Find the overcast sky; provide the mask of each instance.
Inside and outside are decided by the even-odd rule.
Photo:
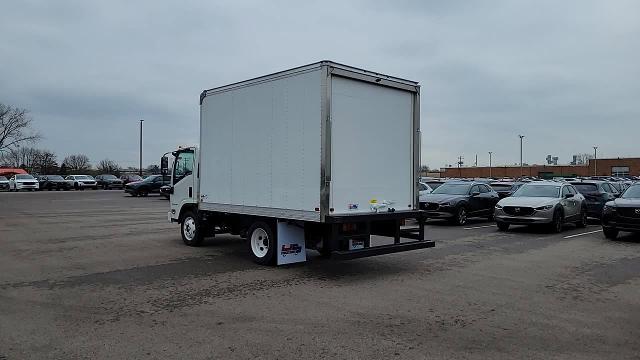
[[[422,162],[434,168],[454,163],[461,154],[470,165],[478,153],[480,165],[488,164],[488,151],[494,151],[494,164],[519,162],[519,134],[525,134],[524,162],[542,163],[548,153],[567,163],[573,153],[593,152],[592,145],[599,145],[599,157],[640,156],[640,1],[539,1],[235,1],[18,1],[5,2],[0,11],[0,102],[30,109],[37,129],[46,137],[37,146],[55,151],[60,159],[72,153],[86,153],[94,164],[105,157],[133,167],[138,162],[138,119],[145,119],[145,165],[158,162],[161,154],[180,145],[195,144],[198,138],[198,100],[201,90],[325,59],[418,81],[422,84],[421,111],[423,137]]]

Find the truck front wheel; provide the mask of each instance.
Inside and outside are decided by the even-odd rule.
[[[263,265],[272,265],[275,261],[277,248],[277,243],[276,238],[272,229],[267,223],[260,221],[251,225],[247,232],[249,250],[255,263]]]
[[[191,211],[187,211],[183,216],[181,223],[181,233],[183,241],[186,245],[191,246],[199,246],[202,242],[204,238],[204,232],[201,228],[200,223],[195,213]]]

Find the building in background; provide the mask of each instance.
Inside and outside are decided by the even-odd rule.
[[[523,166],[522,170],[523,176],[533,176],[543,178],[584,176],[616,176],[620,177],[627,176],[640,176],[640,158],[605,158],[594,160],[588,160],[586,164],[572,165],[529,165]],[[491,172],[489,167],[480,167],[442,168],[441,173],[442,177],[459,177],[466,178],[489,177],[490,172],[492,177],[496,178],[507,177],[519,177],[521,174],[521,169],[519,165],[512,165],[508,166],[495,166],[491,167]]]

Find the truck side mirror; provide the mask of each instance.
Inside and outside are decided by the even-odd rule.
[[[168,174],[168,158],[167,156],[163,156],[161,159],[161,174],[164,175]]]

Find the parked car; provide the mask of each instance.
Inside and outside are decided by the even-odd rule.
[[[124,174],[120,176],[120,180],[122,180],[124,186],[125,185],[129,183],[132,182],[142,181],[143,179],[142,177],[136,174]]]
[[[609,182],[594,180],[585,180],[578,182],[570,182],[585,198],[588,216],[600,219],[602,215],[602,213],[605,203],[611,201],[620,196],[620,194]]]
[[[630,187],[617,199],[607,202],[603,208],[602,223],[603,232],[606,238],[611,239],[616,239],[620,231],[640,232],[640,184],[635,184]]]
[[[525,183],[523,182],[518,182],[514,181],[508,182],[494,182],[490,184],[492,189],[497,192],[501,199],[510,196]]]
[[[10,184],[9,190],[12,191],[29,190],[31,191],[39,189],[39,184],[37,180],[32,175],[28,174],[17,174],[12,176],[9,180],[9,186]]]
[[[579,227],[587,227],[587,208],[584,196],[577,191],[573,185],[565,182],[541,181],[543,182],[533,182],[522,185],[512,196],[500,200],[495,207],[495,218],[498,228],[502,231],[508,230],[511,224],[528,225],[545,224],[554,232],[561,232],[564,224],[573,222]]]
[[[122,180],[118,178],[115,175],[107,174],[96,175],[95,179],[97,183],[98,187],[101,187],[106,190],[111,189],[123,189],[124,185]]]
[[[434,190],[436,189],[447,181],[444,180],[426,180],[428,181],[423,181],[423,183],[430,187],[433,191]]]
[[[79,190],[84,190],[85,188],[89,188],[97,190],[97,182],[92,176],[88,175],[68,175],[65,179],[74,189]]]
[[[125,185],[125,191],[133,196],[146,196],[150,193],[154,192],[159,193],[162,186],[170,184],[170,176],[156,175],[151,175],[141,181],[132,182]]]
[[[495,205],[499,200],[499,195],[492,189],[488,185],[471,181],[451,181],[443,184],[425,197],[425,202],[421,204],[422,209],[425,210],[428,218],[434,218],[447,219],[452,223],[458,225],[465,225],[469,217],[485,217],[492,218]]]
[[[38,176],[39,186],[40,190],[67,190],[71,189],[71,185],[60,175],[42,175]]]
[[[420,182],[419,185],[419,199],[420,203],[425,202],[426,200],[426,195],[432,192],[433,190],[430,186],[424,183]]]
[[[9,190],[9,180],[4,176],[0,176],[0,190]]]
[[[170,197],[171,185],[163,185],[160,189],[159,191],[161,196],[165,197],[167,199],[171,198]]]

